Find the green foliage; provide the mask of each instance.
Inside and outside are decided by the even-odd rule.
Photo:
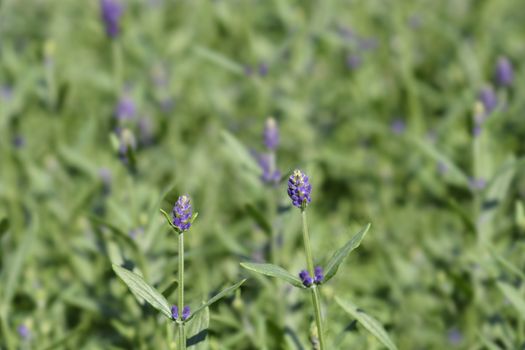
[[[251,263],[241,263],[240,265],[245,268],[252,271],[271,277],[275,277],[287,282],[296,287],[301,288],[305,288],[300,279],[294,275],[290,273],[283,268],[279,266],[271,264]]]

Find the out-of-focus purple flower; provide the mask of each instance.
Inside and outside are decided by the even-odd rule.
[[[316,284],[320,284],[322,283],[324,278],[324,274],[323,270],[321,266],[316,266],[314,270],[314,283]]]
[[[161,108],[164,113],[168,113],[172,111],[175,105],[175,100],[171,97],[164,97],[160,102],[160,104]]]
[[[117,37],[119,33],[120,29],[120,20],[124,9],[122,3],[118,0],[100,0],[101,17],[104,24],[106,30],[106,34],[112,39]]]
[[[343,39],[347,40],[351,40],[355,38],[355,34],[353,30],[351,28],[344,26],[340,26],[338,29],[339,34]]]
[[[307,270],[301,270],[299,274],[299,279],[300,277],[301,281],[305,287],[310,287],[313,283],[314,282],[312,278],[309,274]]]
[[[363,38],[359,40],[359,46],[360,50],[365,51],[375,50],[377,48],[378,44],[378,42],[376,38]]]
[[[132,229],[128,232],[129,236],[134,240],[140,235],[143,233],[144,233],[144,228],[140,227],[134,229]]]
[[[172,211],[173,224],[177,229],[181,233],[188,230],[191,226],[192,213],[192,207],[190,197],[187,195],[183,195],[178,198],[175,204]]]
[[[484,109],[487,114],[489,114],[493,111],[494,111],[498,104],[497,97],[494,90],[491,86],[484,86],[480,91],[478,95],[479,102],[480,101],[483,105]]]
[[[450,328],[447,334],[448,341],[452,344],[455,345],[459,345],[462,341],[463,340],[463,336],[461,332],[456,328]]]
[[[136,106],[134,101],[130,95],[124,94],[119,100],[117,105],[115,109],[115,117],[120,121],[133,119],[136,114]]]
[[[273,151],[276,149],[279,144],[279,130],[277,124],[277,123],[274,118],[271,117],[266,120],[265,127],[263,133],[263,137],[265,146],[270,150]]]
[[[278,183],[281,177],[281,172],[275,168],[275,155],[270,153],[271,154],[261,154],[257,155],[257,160],[263,172],[261,176],[261,180],[265,183],[272,184]]]
[[[449,170],[447,165],[444,162],[440,161],[439,161],[437,165],[437,168],[438,174],[443,175],[445,175],[448,171]]]
[[[30,338],[31,334],[31,333],[28,327],[24,324],[20,324],[17,329],[17,331],[19,335],[23,340],[27,340]]]
[[[171,306],[171,315],[173,320],[177,320],[179,315],[178,307],[176,305],[172,305],[174,306]]]
[[[508,58],[504,57],[500,57],[497,62],[494,77],[495,81],[499,86],[506,87],[511,85],[514,77],[512,64]]]
[[[470,187],[474,190],[483,190],[486,186],[486,180],[483,178],[471,178],[469,181],[469,183]]]
[[[268,74],[269,69],[268,64],[263,62],[264,63],[260,63],[258,69],[259,75],[264,77],[265,76]]]
[[[15,148],[19,149],[24,147],[26,142],[25,138],[22,135],[18,134],[14,136],[12,140],[12,144]]]
[[[309,178],[304,173],[299,170],[294,170],[288,181],[288,194],[291,200],[293,205],[299,208],[304,209],[311,201],[311,186],[309,182]]]
[[[7,85],[2,85],[0,88],[0,95],[3,101],[6,102],[11,100],[13,96],[13,89],[11,86]]]
[[[414,14],[410,16],[409,20],[409,24],[411,28],[415,29],[419,29],[421,26],[422,22],[421,18],[418,14]]]
[[[406,126],[405,122],[401,119],[395,119],[391,124],[391,128],[392,132],[398,135],[399,135],[405,132]]]
[[[183,320],[181,321],[184,321],[190,317],[191,311],[189,306],[184,306],[182,313],[181,319]]]
[[[346,64],[349,69],[354,70],[360,67],[362,62],[362,61],[361,57],[356,54],[348,54],[346,57]]]
[[[254,71],[252,67],[249,65],[245,65],[244,68],[244,72],[246,76],[251,76],[253,75],[253,71]]]

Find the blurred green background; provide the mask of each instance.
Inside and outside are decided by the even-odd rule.
[[[311,308],[307,295],[241,269],[239,261],[268,261],[268,240],[254,211],[271,221],[278,231],[280,264],[295,274],[305,266],[298,211],[290,207],[284,181],[275,188],[264,184],[253,154],[264,150],[262,132],[266,118],[273,115],[281,131],[276,163],[284,175],[298,167],[309,175],[313,187],[309,218],[315,260],[322,261],[369,221],[373,226],[359,249],[355,250],[334,279],[322,289],[329,349],[382,349],[381,345],[335,304],[334,295],[353,301],[381,322],[400,349],[525,349],[524,211],[525,85],[523,79],[525,8],[521,0],[382,1],[225,1],[125,0],[119,35],[112,39],[106,35],[98,1],[52,0],[0,0],[0,349],[173,349],[169,327],[152,308],[140,305],[110,268],[113,261],[137,264],[147,281],[158,287],[166,286],[177,273],[177,242],[157,209],[172,207],[174,195],[189,193],[199,217],[186,239],[186,297],[194,306],[224,286],[249,276],[241,291],[210,308],[209,349],[310,349]],[[498,106],[477,125],[473,106],[486,86],[493,86]],[[514,81],[508,86],[498,86],[493,79],[499,57],[507,57],[514,66]],[[127,154],[118,151],[126,141],[137,146]],[[282,295],[284,309],[276,310],[275,295]],[[276,318],[282,318],[287,329],[277,327]],[[475,125],[482,127],[479,136],[473,136]]]

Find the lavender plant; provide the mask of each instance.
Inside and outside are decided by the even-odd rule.
[[[370,223],[366,226],[342,247],[334,253],[324,266],[314,266],[314,259],[311,247],[306,210],[311,201],[311,194],[312,188],[308,176],[300,170],[294,170],[288,179],[287,192],[293,206],[299,209],[302,217],[302,223],[303,243],[307,268],[301,271],[297,277],[278,265],[263,263],[241,263],[241,266],[247,269],[267,276],[276,277],[289,283],[294,287],[306,290],[310,293],[316,327],[311,339],[314,348],[321,350],[328,349],[325,338],[324,324],[321,301],[321,286],[335,276],[341,264],[351,251],[358,247],[369,229]],[[366,317],[355,317],[360,322],[390,349],[397,349],[380,324],[367,314]],[[352,314],[352,309],[341,306],[344,310]]]
[[[152,286],[147,283],[139,274],[128,270],[123,267],[114,264],[113,268],[115,272],[124,282],[139,301],[144,300],[159,311],[166,317],[176,324],[178,332],[178,345],[177,349],[183,350],[187,348],[186,326],[191,320],[200,315],[207,315],[208,307],[222,298],[240,287],[246,280],[242,280],[231,286],[224,289],[213,297],[196,308],[192,314],[189,304],[185,306],[184,291],[184,234],[190,230],[194,221],[197,217],[198,213],[193,213],[193,209],[189,195],[182,195],[177,200],[170,215],[161,209],[161,212],[164,216],[168,224],[178,237],[178,280],[169,289],[178,288],[178,300],[177,305],[170,305],[164,296]],[[204,325],[209,322],[205,319]],[[199,325],[204,322],[197,322]]]

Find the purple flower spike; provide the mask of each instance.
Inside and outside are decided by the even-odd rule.
[[[30,338],[30,334],[31,334],[29,329],[26,325],[22,324],[18,326],[17,330],[19,335],[22,339],[26,340]]]
[[[299,208],[305,208],[311,201],[311,186],[308,177],[304,173],[299,170],[294,170],[293,174],[289,177],[288,184],[288,194],[291,200],[293,205]]]
[[[257,156],[257,160],[263,172],[261,178],[263,182],[268,184],[272,184],[278,183],[281,177],[281,173],[278,169],[273,169],[275,161],[273,154],[261,154]]]
[[[132,98],[128,95],[123,95],[120,99],[115,109],[115,117],[120,121],[133,119],[135,117],[136,113],[136,106]]]
[[[271,117],[266,120],[264,131],[263,133],[264,143],[267,148],[272,151],[275,151],[279,143],[279,130],[276,122],[274,118]]]
[[[173,320],[179,319],[178,318],[179,313],[178,311],[178,307],[175,305],[174,304],[171,308],[171,315]]]
[[[309,274],[307,270],[301,270],[299,274],[299,279],[300,277],[301,281],[305,287],[310,287],[313,283],[314,282],[312,278]]]
[[[494,77],[496,84],[503,87],[507,87],[511,85],[514,77],[512,64],[508,58],[504,57],[500,57],[497,62],[495,70],[495,74]]]
[[[317,284],[321,284],[324,278],[324,273],[322,267],[318,266],[314,268],[314,283]]]
[[[190,307],[188,306],[184,306],[182,313],[182,318],[181,316],[182,321],[184,321],[189,318],[189,317],[191,313]]]
[[[107,35],[112,39],[117,37],[119,33],[120,29],[120,19],[123,13],[123,6],[119,0],[100,0],[101,16],[104,23]]]
[[[394,134],[398,135],[403,134],[406,128],[406,126],[405,122],[401,119],[395,119],[391,124],[391,129]]]
[[[482,88],[478,95],[478,100],[482,103],[486,113],[489,114],[496,108],[498,103],[496,95],[493,88],[490,86],[484,86],[486,87]]]
[[[172,211],[173,219],[173,224],[177,229],[181,233],[188,230],[191,226],[192,212],[192,208],[190,199],[188,195],[183,195],[178,198]]]

